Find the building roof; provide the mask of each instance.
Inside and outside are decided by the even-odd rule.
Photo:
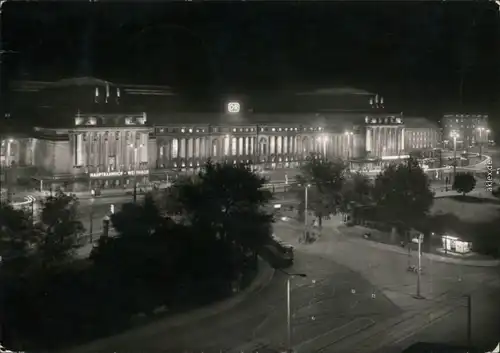
[[[404,124],[405,128],[439,128],[439,124],[438,123],[428,119],[424,117],[409,117],[405,116],[403,122],[404,120]]]
[[[362,123],[364,118],[364,114],[352,114],[343,112],[341,113],[329,113],[325,114],[315,113],[290,113],[286,114],[274,113],[241,114],[197,113],[177,113],[155,114],[148,113],[148,123],[156,125],[167,125],[171,124],[176,125],[202,124],[221,125],[239,125],[264,124],[268,125],[277,124],[318,125],[327,126],[334,125],[339,127]]]
[[[488,114],[484,113],[447,113],[443,114],[444,119],[445,118],[484,118],[488,119]]]
[[[73,78],[69,78],[50,83],[47,87],[58,87],[79,86],[116,86],[111,82],[96,78],[92,77],[75,77]]]
[[[326,88],[318,89],[313,91],[301,92],[295,94],[298,95],[306,95],[319,96],[340,95],[361,95],[372,96],[376,95],[365,90],[355,88],[347,87],[338,87],[336,88]]]
[[[74,78],[68,78],[53,82],[43,81],[13,81],[9,84],[14,91],[29,92],[34,92],[39,91],[45,88],[52,87],[84,86],[117,86],[132,94],[168,95],[172,95],[174,94],[170,86],[146,85],[125,84],[115,83],[97,78],[91,77],[76,77]]]

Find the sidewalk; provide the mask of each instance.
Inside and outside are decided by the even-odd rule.
[[[400,246],[380,242],[373,240],[364,239],[362,234],[369,232],[373,234],[378,232],[383,233],[377,230],[360,226],[355,226],[349,227],[342,225],[336,228],[340,232],[348,236],[349,241],[382,250],[398,253],[404,255],[408,254],[407,248],[403,248]],[[426,252],[422,252],[422,256],[431,260],[434,261],[478,267],[493,267],[500,266],[500,260],[496,259],[481,260],[475,259],[463,259]]]
[[[133,187],[128,189],[119,189],[101,190],[101,195],[95,197],[96,199],[101,198],[130,195],[133,193]],[[68,192],[68,194],[72,194],[81,199],[88,199],[92,198],[90,191],[79,191],[75,192]],[[50,195],[50,191],[42,191],[44,192],[36,191],[31,192],[25,192],[26,195],[31,195],[37,198],[41,198],[46,197]],[[137,194],[140,195],[144,194],[144,190],[142,193],[140,188],[137,188]],[[147,190],[150,191],[149,187]]]
[[[169,330],[173,328],[190,324],[229,311],[244,301],[250,296],[259,292],[268,285],[272,281],[275,271],[266,261],[259,259],[259,264],[260,270],[256,277],[249,287],[238,294],[225,300],[197,309],[184,313],[164,318],[141,327],[135,328],[114,336],[98,340],[81,346],[64,350],[63,353],[91,353],[108,351],[113,352],[109,347],[115,345],[141,339],[161,333],[167,334]]]
[[[388,251],[404,255],[408,255],[408,250],[397,245],[383,243],[372,240],[364,239],[363,236],[366,232],[375,233],[384,233],[375,229],[358,226],[349,227],[344,224],[340,215],[336,215],[330,220],[323,221],[323,238],[328,233],[332,231],[343,236],[342,240],[368,247],[375,248],[384,251]],[[500,259],[479,260],[477,259],[462,259],[430,253],[422,252],[423,257],[433,261],[479,267],[493,267],[500,266]],[[296,247],[307,247],[312,245],[306,245],[298,242],[299,236],[304,229],[302,224],[292,218],[291,220],[285,223],[281,222],[281,226],[287,227],[294,230],[293,236],[284,238],[280,235],[283,240]]]

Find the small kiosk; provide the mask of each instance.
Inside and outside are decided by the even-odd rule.
[[[457,254],[462,255],[470,253],[472,249],[472,243],[467,241],[462,240],[458,237],[447,235],[442,235],[442,241],[443,251],[446,253]]]

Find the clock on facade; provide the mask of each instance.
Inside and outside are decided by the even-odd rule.
[[[229,102],[227,105],[227,112],[230,113],[239,113],[240,111],[240,103],[238,102]]]

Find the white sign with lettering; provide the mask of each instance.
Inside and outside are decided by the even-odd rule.
[[[128,175],[147,175],[149,174],[149,170],[138,170],[136,171],[130,171],[129,170]]]
[[[102,172],[90,173],[90,177],[92,178],[107,177],[115,177],[124,175],[124,172],[120,171],[117,171],[113,172]]]
[[[130,171],[126,172],[122,171],[106,172],[101,172],[91,173],[89,174],[90,178],[99,178],[112,177],[129,176],[133,176],[135,175],[140,176],[149,175],[149,170],[138,170],[136,171]]]

